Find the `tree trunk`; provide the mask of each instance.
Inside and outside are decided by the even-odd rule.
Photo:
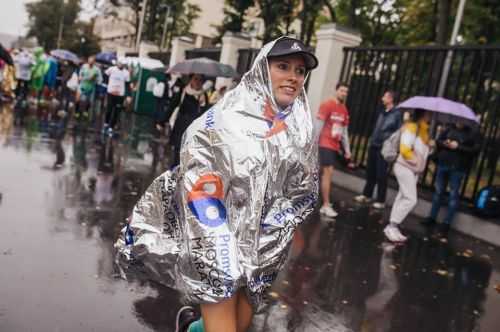
[[[352,28],[357,28],[357,23],[356,10],[358,6],[358,0],[351,0],[350,3],[349,13],[348,18],[348,26]]]
[[[337,20],[335,10],[333,6],[332,5],[329,0],[323,0],[325,6],[326,6],[330,16],[331,22],[337,22]]]
[[[443,45],[447,43],[448,39],[449,27],[449,20],[451,9],[451,0],[438,0],[438,11],[437,26],[436,39],[436,43]]]

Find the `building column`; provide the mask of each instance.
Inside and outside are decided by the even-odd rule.
[[[186,40],[186,38],[180,37],[176,37],[172,39],[171,50],[171,54],[170,58],[169,67],[173,66],[179,62],[185,60],[185,51],[194,48],[194,43],[191,41]]]
[[[320,27],[316,34],[317,38],[317,44],[315,54],[319,61],[319,66],[311,73],[308,91],[309,102],[313,114],[316,114],[322,101],[333,95],[335,87],[339,80],[344,56],[343,47],[351,47],[358,46],[362,40],[359,34],[355,31],[340,26],[336,24],[327,24]]]
[[[224,64],[229,65],[236,69],[239,55],[238,50],[251,47],[251,39],[244,36],[238,35],[231,32],[226,32],[222,39],[222,45],[220,58],[220,62]],[[232,78],[217,78],[216,89],[224,85],[229,87],[232,82]]]

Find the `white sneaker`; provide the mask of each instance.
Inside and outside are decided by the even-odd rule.
[[[398,227],[390,224],[391,225],[387,225],[384,229],[384,233],[388,240],[392,242],[405,242],[407,239],[400,231]]]
[[[385,204],[378,202],[376,202],[371,206],[376,209],[381,210],[385,209]]]
[[[320,209],[320,214],[321,214],[327,217],[334,218],[338,216],[338,213],[329,205],[325,205],[327,206],[322,206]]]
[[[370,201],[370,198],[367,197],[363,195],[359,195],[354,197],[354,200],[359,203],[366,203]]]

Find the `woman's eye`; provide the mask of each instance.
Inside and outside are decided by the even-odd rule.
[[[278,68],[282,70],[288,70],[288,65],[285,63],[280,63],[279,65],[278,63]]]
[[[297,68],[296,71],[297,74],[303,76],[305,76],[306,71],[305,68]]]

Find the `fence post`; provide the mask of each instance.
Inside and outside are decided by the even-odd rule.
[[[185,51],[189,49],[194,48],[194,43],[191,41],[189,41],[182,37],[175,37],[172,41],[171,55],[169,65],[170,68],[179,62],[185,60]]]
[[[317,111],[320,104],[323,100],[333,93],[335,84],[339,81],[342,68],[343,56],[343,48],[358,46],[361,42],[361,37],[356,31],[345,28],[335,24],[327,24],[321,26],[316,34],[317,38],[317,44],[315,53],[319,61],[319,65],[311,74],[308,92],[309,102],[314,115]]]
[[[238,61],[238,50],[241,49],[250,47],[252,42],[250,38],[229,32],[226,32],[222,39],[222,44],[220,58],[220,62],[224,64],[229,65],[236,69]],[[228,86],[232,83],[232,79],[224,78],[217,78],[216,89],[224,85]]]

